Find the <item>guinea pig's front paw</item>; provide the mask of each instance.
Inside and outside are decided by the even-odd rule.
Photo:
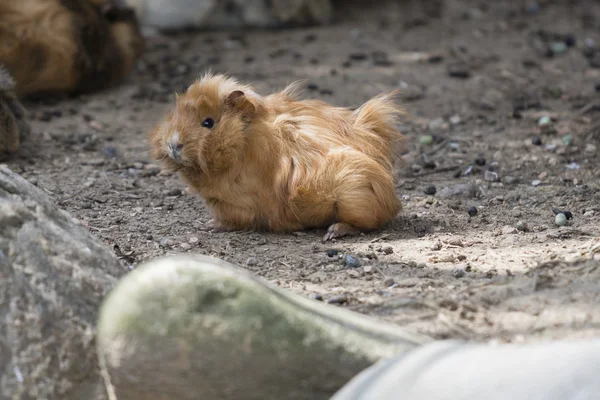
[[[219,223],[214,219],[210,219],[201,230],[204,231],[213,233],[228,232],[233,230]]]
[[[337,223],[330,225],[327,232],[324,236],[322,240],[324,242],[336,238],[358,234],[360,231],[359,229],[349,224],[345,223]]]

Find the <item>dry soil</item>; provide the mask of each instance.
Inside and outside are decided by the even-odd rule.
[[[264,32],[192,32],[148,37],[148,51],[134,73],[121,86],[82,97],[27,101],[34,131],[16,156],[4,162],[48,193],[59,206],[74,215],[121,258],[123,268],[134,268],[146,260],[170,253],[194,252],[216,256],[237,263],[283,288],[385,319],[437,338],[460,338],[517,342],[600,335],[600,246],[598,221],[600,216],[600,124],[600,4],[590,1],[543,1],[537,2],[448,0],[441,17],[395,2],[359,7],[346,4],[332,26]],[[174,104],[174,91],[181,91],[207,68],[239,77],[265,94],[297,79],[307,79],[306,96],[353,108],[384,89],[403,88],[403,102],[410,116],[401,126],[408,139],[405,166],[400,170],[397,192],[406,207],[396,221],[382,231],[321,244],[322,230],[283,235],[250,232],[206,233],[201,230],[209,216],[200,199],[189,194],[176,176],[162,172],[148,156],[147,131]],[[556,227],[553,208],[573,213],[566,226]],[[477,207],[477,215],[469,216],[468,207]]]

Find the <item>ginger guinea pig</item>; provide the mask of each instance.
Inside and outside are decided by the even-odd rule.
[[[190,86],[184,94],[177,96],[176,106],[151,132],[152,155],[169,169],[178,172],[182,180],[204,199],[212,214],[209,229],[223,231],[252,229],[287,232],[311,228],[329,228],[323,240],[379,229],[399,213],[401,204],[395,193],[393,166],[396,156],[392,150],[402,137],[396,126],[403,111],[394,101],[395,92],[379,95],[355,110],[332,106],[319,100],[298,100],[296,93],[297,84],[290,85],[283,91],[266,96],[259,95],[252,88],[226,76],[207,74]]]

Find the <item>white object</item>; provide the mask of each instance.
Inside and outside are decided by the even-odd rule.
[[[186,28],[231,28],[254,27],[273,27],[288,24],[324,24],[330,21],[332,14],[332,8],[330,0],[272,0],[268,2],[263,0],[126,0],[127,4],[134,9],[142,26],[164,30],[178,30]]]

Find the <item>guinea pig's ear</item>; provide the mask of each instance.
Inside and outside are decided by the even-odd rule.
[[[255,105],[248,99],[243,91],[239,90],[235,90],[226,97],[225,104],[226,106],[240,113],[245,117],[249,118],[253,116],[256,110]]]

